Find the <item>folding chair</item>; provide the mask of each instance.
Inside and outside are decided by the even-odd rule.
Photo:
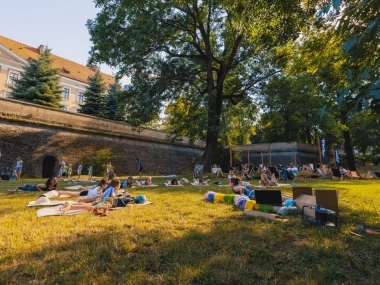
[[[340,173],[340,169],[336,168],[331,168],[332,174],[332,179],[337,178],[340,180],[344,179],[343,178],[343,176],[341,172]]]
[[[316,168],[317,172],[314,174],[316,174],[318,179],[329,179],[331,178],[330,174],[326,173],[323,172],[320,168]]]
[[[376,171],[372,173],[373,178],[378,179],[380,179],[380,172]]]
[[[275,174],[276,179],[279,180],[283,178],[282,175],[282,174],[277,168],[277,167],[272,166],[267,168],[270,170],[271,174]]]

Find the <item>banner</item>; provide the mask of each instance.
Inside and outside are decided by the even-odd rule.
[[[341,161],[339,155],[338,148],[334,148],[334,155],[336,167],[340,167],[341,163]]]
[[[328,161],[328,156],[326,143],[326,139],[323,135],[320,139],[320,149],[321,163],[324,165],[328,165],[329,159]]]

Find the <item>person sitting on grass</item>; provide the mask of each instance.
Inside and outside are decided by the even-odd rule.
[[[224,175],[221,168],[217,165],[215,163],[212,167],[212,172],[214,176],[215,174],[217,178],[220,177],[224,177]]]
[[[136,180],[136,184],[139,186],[148,186],[152,185],[152,181],[151,177],[147,177],[144,181],[140,181],[142,182]]]
[[[57,178],[54,176],[49,177],[46,182],[41,184],[33,185],[25,184],[27,185],[17,187],[15,191],[16,192],[20,190],[23,191],[45,191],[56,190],[57,186]]]
[[[278,184],[276,179],[275,174],[272,174],[271,176],[264,173],[263,174],[262,172],[260,181],[261,187],[263,187],[278,186]],[[270,176],[270,180],[269,178]]]
[[[233,169],[230,169],[229,171],[227,185],[230,185],[231,181],[232,178],[236,178],[236,176]]]
[[[1,173],[1,180],[10,180],[11,174],[11,172],[8,166],[4,168]]]

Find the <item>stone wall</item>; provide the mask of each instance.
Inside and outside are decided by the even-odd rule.
[[[0,148],[2,148],[2,157],[0,157],[0,167],[15,165],[16,157],[19,156],[24,160],[23,175],[34,177],[41,177],[43,170],[43,160],[48,156],[56,157],[57,161],[54,167],[54,172],[58,173],[58,162],[64,160],[73,165],[74,174],[79,161],[86,161],[86,157],[93,156],[99,149],[109,149],[115,158],[111,161],[118,175],[137,175],[137,167],[135,159],[139,158],[144,164],[144,172],[154,174],[177,174],[192,171],[195,163],[200,161],[203,148],[198,141],[196,146],[189,146],[184,138],[181,142],[171,143],[166,140],[165,133],[147,129],[136,132],[128,125],[107,120],[103,120],[83,115],[78,115],[31,104],[0,99]],[[84,170],[89,166],[84,165]]]

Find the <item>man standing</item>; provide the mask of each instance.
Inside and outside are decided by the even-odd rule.
[[[143,165],[139,159],[137,157],[136,160],[138,168],[138,172],[141,179],[141,175],[143,170]]]
[[[79,180],[81,175],[82,168],[83,166],[82,167],[82,162],[80,162],[80,163],[77,170],[78,177],[77,180]]]
[[[16,164],[16,179],[19,180],[20,180],[21,176],[22,169],[23,163],[23,162],[20,157],[15,158],[17,159]]]

